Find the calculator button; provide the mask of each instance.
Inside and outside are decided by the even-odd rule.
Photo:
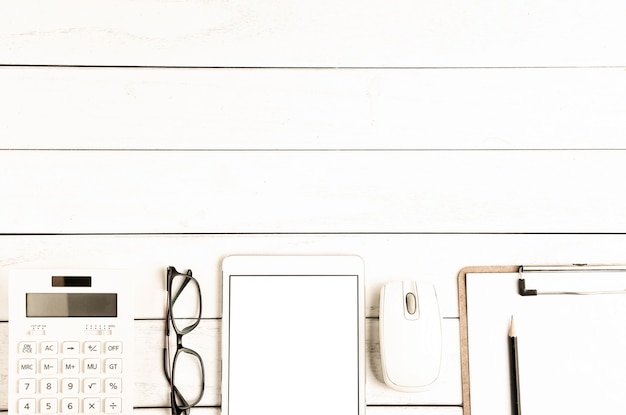
[[[105,364],[105,369],[106,373],[113,374],[121,374],[122,372],[122,360],[120,359],[106,359]]]
[[[123,410],[123,366],[124,342],[114,338],[109,341],[52,341],[42,338],[37,341],[28,341],[18,342],[16,347],[19,357],[17,361],[19,377],[14,384],[19,396],[14,402],[17,406],[16,415],[27,414],[121,414]]]
[[[84,363],[84,368],[83,372],[86,374],[97,374],[101,372],[101,368],[100,367],[101,363],[100,359],[95,359],[91,358],[89,359],[85,359],[83,363]]]
[[[43,413],[50,414],[54,414],[58,412],[58,403],[57,399],[49,398],[45,398],[40,400],[40,412]]]
[[[63,359],[62,364],[62,372],[65,374],[78,374],[80,370],[80,364],[79,359]]]
[[[101,379],[99,378],[85,378],[83,382],[83,391],[84,393],[93,394],[100,393],[102,389],[101,388]]]
[[[109,394],[123,393],[122,392],[122,379],[118,378],[110,378],[105,380],[105,392]]]
[[[20,359],[18,362],[18,372],[23,375],[31,375],[36,374],[36,359]]]
[[[58,343],[56,342],[47,341],[41,343],[40,348],[42,354],[57,354],[58,352]]]
[[[28,398],[26,399],[19,399],[18,402],[18,413],[23,414],[32,414],[36,413],[36,402],[34,398]]]
[[[56,394],[58,390],[58,384],[57,379],[51,378],[44,378],[46,379],[41,379],[40,384],[40,392],[43,394]]]
[[[58,360],[56,359],[42,359],[40,362],[40,373],[45,374],[54,374],[58,373]]]
[[[91,341],[89,342],[85,342],[84,347],[84,353],[87,354],[100,354],[101,352],[101,343],[99,342],[95,342]]]
[[[98,398],[88,398],[83,401],[83,412],[92,414],[95,413],[100,413],[101,411],[101,400]]]
[[[105,345],[106,353],[109,354],[121,354],[122,352],[122,342],[114,341],[116,342],[107,342]]]
[[[66,399],[62,399],[61,408],[61,412],[64,413],[78,413],[79,407],[79,405],[78,398],[64,398]]]
[[[80,351],[80,346],[79,342],[73,341],[66,341],[68,342],[63,342],[63,349],[62,349],[64,354],[78,354]]]
[[[62,387],[62,393],[67,394],[77,394],[79,391],[79,379],[73,378],[66,378],[68,379],[64,379],[61,381]]]
[[[23,355],[35,355],[36,353],[36,342],[20,342],[19,345],[19,353]]]
[[[19,379],[18,382],[18,393],[23,394],[34,394],[36,391],[36,380],[34,379]]]
[[[113,414],[117,413],[121,413],[122,407],[122,402],[121,398],[106,398],[105,401],[105,413],[113,413]]]

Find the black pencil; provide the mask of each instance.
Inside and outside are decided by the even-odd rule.
[[[512,415],[521,415],[521,410],[519,384],[519,378],[518,373],[519,369],[518,362],[518,358],[517,337],[513,319],[513,315],[511,318],[508,336],[509,336],[509,350],[510,372],[511,403]]]

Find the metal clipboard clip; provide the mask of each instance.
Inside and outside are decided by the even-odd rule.
[[[588,295],[611,294],[626,294],[626,287],[622,288],[605,290],[543,290],[528,288],[526,284],[526,280],[525,276],[529,275],[542,273],[555,275],[569,273],[569,274],[586,273],[594,272],[595,273],[605,273],[626,272],[626,266],[618,266],[614,265],[608,266],[589,266],[585,264],[576,264],[569,266],[520,266],[518,271],[519,275],[518,284],[518,295],[523,296],[552,295]]]

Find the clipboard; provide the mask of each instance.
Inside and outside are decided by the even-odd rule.
[[[624,413],[626,409],[626,285],[626,265],[601,266],[583,265],[565,266],[502,266],[468,267],[461,270],[458,276],[460,320],[463,414],[512,413],[510,366],[507,344],[510,319],[514,315],[518,338],[521,415],[539,415],[555,413],[581,414],[590,412],[608,414]]]

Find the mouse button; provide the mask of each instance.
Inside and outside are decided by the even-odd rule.
[[[398,300],[403,294],[402,284],[395,282],[384,284],[381,290],[380,303],[380,307],[379,312],[381,317],[385,319],[401,319],[405,308]]]
[[[407,311],[410,315],[414,315],[416,313],[417,309],[417,301],[416,297],[414,293],[408,292],[410,293],[407,293],[405,298]]]
[[[416,282],[412,280],[406,280],[402,282],[403,297],[404,309],[404,316],[406,320],[415,320],[419,319],[420,315],[419,295]]]
[[[422,283],[419,287],[419,294],[418,305],[421,313],[435,313],[437,316],[439,313],[439,306],[435,286],[430,283]]]

